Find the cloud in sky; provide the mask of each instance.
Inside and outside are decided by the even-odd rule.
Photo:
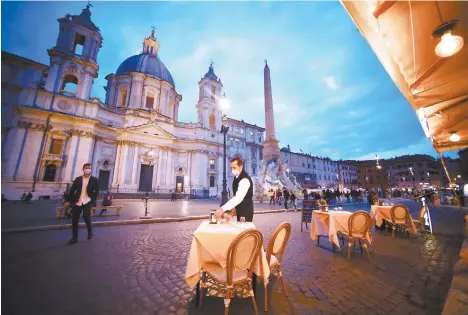
[[[336,81],[335,77],[331,76],[327,76],[323,78],[323,80],[327,87],[333,90],[335,90],[339,88],[339,86]]]
[[[419,153],[432,151],[430,143],[422,139],[424,135],[414,112],[395,86],[339,2],[97,2],[92,9],[92,20],[101,30],[104,41],[98,56],[99,76],[94,83],[92,94],[105,100],[106,75],[115,71],[123,60],[141,51],[143,38],[150,34],[152,25],[156,25],[156,36],[161,45],[159,56],[174,77],[177,92],[183,96],[178,117],[183,121],[195,121],[197,117],[195,106],[198,99],[198,81],[207,72],[210,61],[214,61],[215,72],[222,81],[225,93],[233,102],[228,116],[264,127],[263,72],[264,60],[267,59],[271,72],[277,136],[283,146],[289,144],[294,151],[304,150],[315,155],[346,159],[356,157],[373,156],[375,151],[386,152]],[[58,33],[57,19],[68,14],[79,14],[86,4],[80,2],[2,2],[2,49],[46,64],[50,63],[46,50],[54,46]]]

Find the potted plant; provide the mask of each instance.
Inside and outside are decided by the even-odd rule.
[[[321,199],[317,201],[319,208],[320,206],[321,211],[326,212],[328,211],[328,205],[326,201],[327,200]]]

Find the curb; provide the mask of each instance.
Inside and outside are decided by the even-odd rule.
[[[117,226],[124,225],[133,225],[144,224],[161,223],[180,222],[198,220],[208,219],[210,215],[203,215],[201,216],[194,216],[175,218],[161,218],[143,219],[121,220],[112,221],[96,222],[92,223],[93,227]],[[2,234],[9,234],[24,233],[41,231],[45,231],[62,230],[71,229],[71,224],[66,224],[62,225],[54,225],[20,228],[6,229],[1,231]],[[255,214],[282,213],[287,212],[284,210],[268,210],[264,211],[253,212]],[[84,223],[80,223],[79,226],[81,229],[86,227]]]

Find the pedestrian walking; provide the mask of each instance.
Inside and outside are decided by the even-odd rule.
[[[296,202],[295,202],[297,198],[293,191],[291,189],[290,194],[290,198],[292,205],[293,206],[295,211],[297,211],[297,209]]]
[[[78,240],[78,224],[81,213],[83,213],[83,217],[88,231],[88,238],[89,240],[93,238],[92,223],[90,213],[91,207],[95,206],[99,190],[99,180],[95,177],[91,176],[91,163],[87,163],[83,165],[83,175],[78,177],[74,180],[68,196],[69,198],[68,202],[72,205],[72,238],[67,244],[75,244]]]
[[[283,188],[284,203],[284,207],[287,211],[288,209],[288,204],[290,195],[289,191],[285,188]]]

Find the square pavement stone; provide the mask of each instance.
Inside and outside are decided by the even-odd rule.
[[[115,226],[95,229],[95,238],[91,241],[81,241],[73,246],[62,245],[71,236],[68,230],[2,235],[2,283],[7,290],[3,291],[2,309],[9,314],[151,314],[217,314],[223,312],[224,306],[221,298],[205,297],[201,308],[196,308],[194,299],[195,293],[184,281],[185,269],[192,239],[192,233],[202,221],[188,221],[159,224]],[[324,247],[319,247],[310,239],[310,229],[301,233],[298,225],[300,214],[292,212],[254,216],[255,225],[264,233],[266,242],[279,224],[285,221],[293,222],[292,232],[282,263],[289,298],[285,296],[278,279],[271,277],[269,287],[269,314],[277,315],[294,314],[411,314],[440,314],[449,288],[453,265],[457,260],[462,238],[457,236],[429,235],[426,240],[419,237],[409,239],[402,237],[392,239],[391,233],[374,231],[374,240],[380,253],[372,254],[371,263],[357,251],[348,261],[346,252],[331,252],[331,246],[325,237],[322,241]],[[251,299],[232,299],[230,314],[250,315],[254,313]],[[256,300],[259,312],[263,312],[264,287],[261,281],[257,286]],[[441,298],[425,300],[426,295],[429,291]],[[438,270],[432,280],[424,277],[432,273]],[[39,298],[39,293],[46,293]]]

